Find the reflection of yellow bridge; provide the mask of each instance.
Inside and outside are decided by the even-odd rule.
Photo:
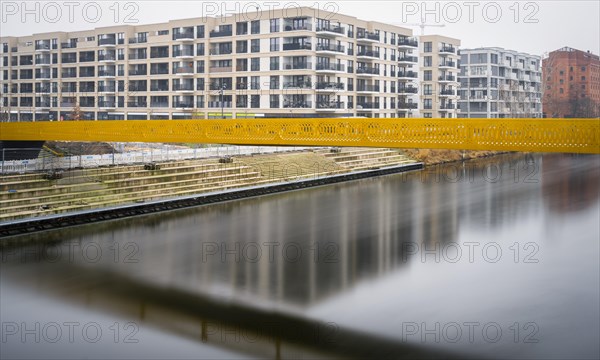
[[[402,118],[396,119],[382,118],[376,119],[356,118],[274,119],[259,118],[255,119],[201,120],[82,121],[0,123],[0,140],[55,140],[78,141],[141,142],[230,144],[248,145],[333,146],[448,149],[586,153],[600,154],[600,119],[432,119]]]

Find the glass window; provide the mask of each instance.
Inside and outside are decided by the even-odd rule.
[[[424,52],[430,53],[431,51],[432,53],[432,42],[424,42]]]

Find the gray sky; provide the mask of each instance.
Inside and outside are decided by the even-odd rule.
[[[496,46],[539,55],[567,46],[600,54],[600,0],[578,1],[469,1],[374,1],[360,0],[298,2],[282,1],[213,1],[114,1],[73,1],[75,5],[67,5],[70,1],[27,1],[25,10],[21,0],[16,1],[0,0],[0,35],[5,36],[17,36],[50,31],[66,31],[85,30],[97,27],[127,24],[143,24],[210,15],[215,11],[237,12],[236,10],[253,9],[257,5],[261,8],[306,5],[366,19],[397,24],[420,23],[423,16],[428,24],[446,25],[442,28],[434,27],[425,28],[426,35],[436,33],[461,39],[463,48],[486,46]],[[420,34],[420,28],[414,27],[415,34]]]

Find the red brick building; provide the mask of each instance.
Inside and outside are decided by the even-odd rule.
[[[550,53],[542,62],[543,86],[543,112],[545,117],[573,118],[578,117],[600,117],[600,57],[591,53],[565,47]]]

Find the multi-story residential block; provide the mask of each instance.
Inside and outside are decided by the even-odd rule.
[[[541,71],[540,64],[541,60],[539,56],[527,54],[495,47],[467,49],[460,49],[460,72],[459,76],[460,86],[460,110],[459,117],[472,118],[537,118],[542,116],[541,97]]]
[[[22,37],[1,37],[0,57],[2,61],[0,111],[4,118],[21,121],[76,118],[91,119],[155,119],[285,117],[391,117],[416,115],[414,105],[407,100],[415,90],[417,62],[412,52],[417,50],[417,42],[412,36],[412,30],[400,27],[306,7],[292,9],[272,10],[226,17],[186,19],[151,25],[106,27],[87,31],[46,33]]]
[[[458,85],[458,48],[460,45],[460,40],[448,37],[437,35],[424,35],[420,37],[420,70],[419,77],[421,86],[420,93],[420,101],[421,115],[426,118],[456,118],[458,111],[458,95],[457,91]]]
[[[600,117],[600,59],[598,55],[566,47],[549,53],[542,61],[544,76],[543,83],[544,87],[543,108],[545,117],[559,117],[563,118],[582,117]]]

